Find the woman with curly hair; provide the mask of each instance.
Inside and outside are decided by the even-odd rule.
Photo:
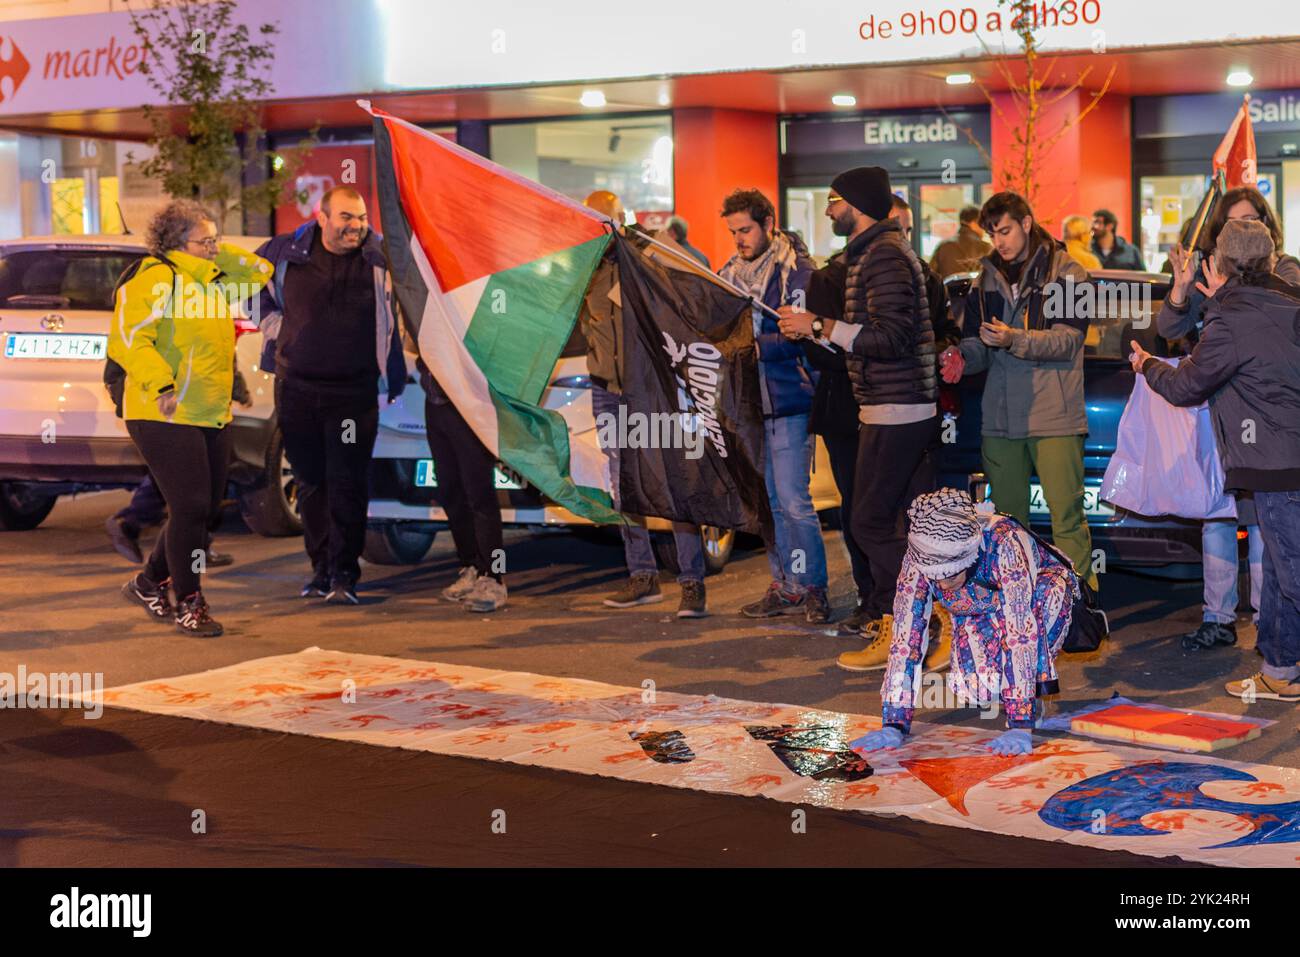
[[[228,429],[234,369],[235,332],[233,307],[255,296],[272,276],[271,264],[251,253],[220,242],[213,217],[197,201],[174,201],[152,218],[147,233],[148,254],[118,290],[109,341],[109,357],[124,368],[123,417],[131,437],[157,483],[168,508],[168,519],[143,570],[122,587],[124,598],[143,607],[153,620],[174,622],[182,633],[211,638],[222,633],[200,590],[200,574],[205,558],[208,520],[223,496],[231,439]]]

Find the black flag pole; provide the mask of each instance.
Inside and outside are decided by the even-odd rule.
[[[1203,198],[1195,215],[1195,223],[1184,252],[1189,255],[1196,249],[1200,235],[1211,212],[1224,192],[1224,175],[1222,171],[1216,171],[1212,178],[1211,186]]]

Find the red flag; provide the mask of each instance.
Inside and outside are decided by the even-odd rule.
[[[1256,146],[1248,108],[1250,98],[1247,94],[1224,138],[1216,150],[1212,160],[1215,173],[1224,172],[1227,189],[1243,186],[1256,187]]]

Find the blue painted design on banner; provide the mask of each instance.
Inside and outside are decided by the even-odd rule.
[[[1295,842],[1300,841],[1300,801],[1275,804],[1252,804],[1211,798],[1202,793],[1199,786],[1217,780],[1255,782],[1259,779],[1243,771],[1213,764],[1154,762],[1117,769],[1079,782],[1055,794],[1038,813],[1048,825],[1071,831],[1094,831],[1096,809],[1105,810],[1105,833],[1132,836],[1164,835],[1170,832],[1147,828],[1140,819],[1154,812],[1202,810],[1229,813],[1245,819],[1256,829],[1239,839],[1212,847],[1219,848]]]

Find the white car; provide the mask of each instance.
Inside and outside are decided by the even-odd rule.
[[[0,530],[28,530],[41,524],[61,494],[135,486],[148,472],[117,414],[102,382],[115,286],[124,269],[147,252],[140,236],[102,235],[25,238],[0,242]],[[275,415],[273,377],[260,371],[261,334],[248,322],[238,322],[237,360],[252,397],[252,407],[233,406],[234,451],[230,474],[244,519],[253,530],[267,536],[301,533],[293,481],[283,450]],[[252,251],[264,241],[254,237],[229,237],[230,243]]]
[[[364,555],[368,561],[379,564],[416,564],[426,555],[439,530],[446,527],[446,515],[439,503],[436,479],[425,432],[423,392],[412,373],[407,389],[395,404],[381,403],[380,426],[371,466],[369,524]],[[596,425],[592,411],[586,364],[586,345],[576,327],[554,370],[549,387],[543,393],[541,405],[564,416],[573,441],[595,442]],[[503,524],[538,529],[571,526],[593,530],[592,523],[545,498],[505,464],[498,461],[495,478]],[[811,483],[812,503],[819,512],[832,511],[832,520],[838,516],[839,497],[823,442],[818,437]],[[735,531],[701,527],[707,572],[716,573],[728,563],[735,541]],[[649,518],[660,566],[675,574],[677,570],[676,554],[667,520]]]

